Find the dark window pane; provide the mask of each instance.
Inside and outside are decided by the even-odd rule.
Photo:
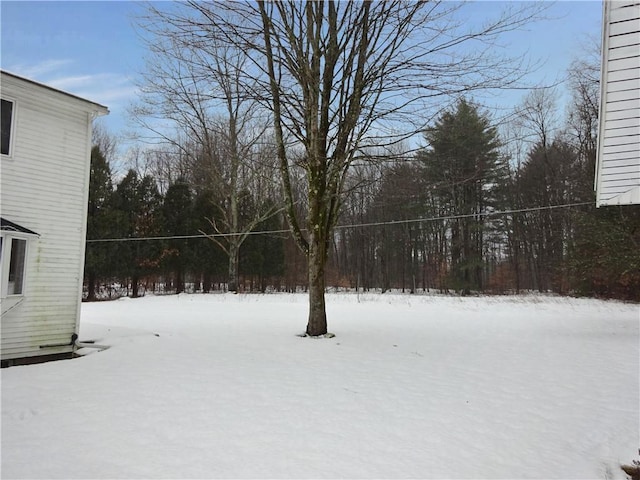
[[[25,262],[26,244],[26,240],[18,239],[12,239],[11,253],[9,275],[9,281],[7,294],[22,294],[23,290],[23,283]]]
[[[0,153],[8,156],[10,148],[11,130],[13,102],[2,99],[0,107],[1,120],[0,137]]]

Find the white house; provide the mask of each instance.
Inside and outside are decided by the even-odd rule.
[[[1,108],[0,197],[0,245],[1,357],[3,366],[72,356],[78,332],[86,232],[92,122],[97,116],[109,114],[107,107],[1,70],[0,85]]]
[[[596,206],[635,204],[640,204],[640,0],[605,0],[603,4],[603,28],[600,107],[597,163],[596,170]]]

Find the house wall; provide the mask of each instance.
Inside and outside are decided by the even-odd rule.
[[[603,50],[598,158],[596,177],[597,206],[640,203],[640,1],[618,0],[604,2],[603,25]]]
[[[0,157],[1,177],[0,204],[2,216],[38,233],[40,238],[30,242],[26,268],[24,300],[4,314],[1,321],[1,360],[59,354],[73,351],[71,346],[41,348],[53,344],[69,344],[73,333],[78,331],[86,229],[86,214],[90,165],[91,121],[95,112],[106,113],[106,108],[25,80],[8,75],[3,72],[1,86],[2,97],[14,101],[15,118],[12,133],[12,155]]]

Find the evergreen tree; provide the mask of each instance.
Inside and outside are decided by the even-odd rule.
[[[481,114],[474,105],[463,99],[457,103],[454,111],[448,111],[442,114],[433,127],[424,133],[428,147],[417,156],[423,162],[425,184],[449,216],[464,216],[449,221],[448,227],[450,238],[450,254],[453,286],[465,292],[483,289],[483,258],[484,238],[486,223],[481,215],[495,207],[496,199],[495,190],[500,183],[500,177],[505,174],[504,163],[499,153],[499,144],[497,132],[486,115]]]
[[[111,177],[111,171],[108,161],[99,146],[94,146],[91,151],[90,177],[88,201],[87,240],[109,238],[114,232],[114,214],[112,206],[113,187]],[[96,290],[99,281],[112,273],[112,255],[114,251],[114,245],[105,243],[91,243],[87,243],[84,270],[84,278],[88,293],[87,300],[96,300]]]
[[[259,234],[249,236],[242,245],[240,260],[240,271],[257,279],[258,283],[257,287],[262,292],[266,291],[268,279],[284,275],[284,240],[282,236],[277,234]],[[271,231],[281,229],[282,219],[279,215],[271,215],[256,226],[256,231]],[[268,200],[260,207],[266,213],[275,210],[275,202]]]
[[[134,170],[130,170],[118,185],[114,193],[114,206],[116,210],[116,222],[119,236],[126,238],[142,238],[161,234],[162,221],[160,208],[162,199],[159,193],[154,179],[150,176],[146,176],[140,179]],[[120,246],[117,261],[120,276],[130,279],[133,297],[139,296],[139,285],[143,276],[158,271],[161,245],[156,241],[124,241]]]
[[[570,252],[568,262],[575,290],[582,295],[596,296],[636,301],[640,301],[640,205],[627,205],[625,206],[610,206],[579,213],[577,218],[575,240]]]
[[[176,182],[169,186],[165,195],[162,209],[164,221],[164,233],[168,236],[181,236],[194,234],[193,200],[190,188],[183,178],[179,178]],[[177,294],[183,292],[185,285],[185,274],[194,264],[193,245],[193,240],[183,239],[168,239],[163,252],[163,262],[166,269],[175,276],[174,286]]]
[[[218,244],[207,239],[199,239],[195,244],[193,254],[195,258],[194,272],[201,279],[202,285],[202,291],[206,293],[212,289],[214,280],[217,276],[219,278],[224,275],[228,266],[228,259],[225,252]],[[207,232],[211,229],[211,225],[210,221],[216,221],[220,220],[221,211],[218,206],[219,198],[212,189],[202,189],[196,192],[192,214],[194,231],[199,232]]]

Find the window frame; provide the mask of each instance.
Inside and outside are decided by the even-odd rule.
[[[19,298],[26,296],[28,289],[28,275],[29,254],[32,241],[36,236],[30,234],[19,232],[2,230],[0,233],[1,242],[0,247],[0,298],[4,299]],[[20,293],[8,293],[11,256],[14,239],[25,241],[24,261],[22,265],[22,288]]]
[[[13,155],[15,140],[15,132],[18,103],[15,98],[13,98],[10,96],[1,96],[0,100],[6,101],[12,103],[11,119],[9,129],[9,146],[7,154],[0,151],[0,156],[3,158],[13,159]]]

